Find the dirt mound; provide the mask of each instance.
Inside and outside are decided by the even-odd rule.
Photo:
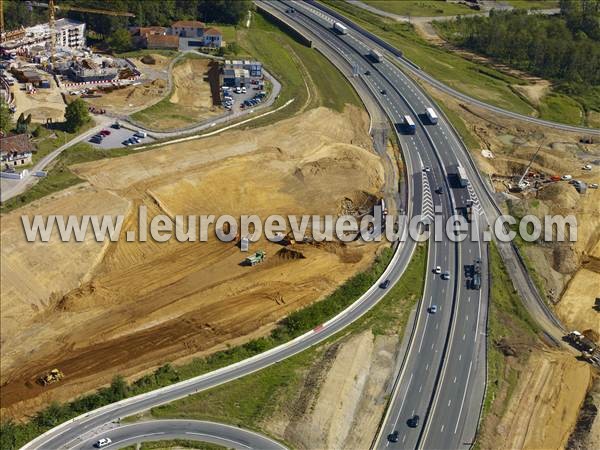
[[[304,259],[306,258],[303,252],[297,250],[286,248],[281,248],[275,255],[276,257],[285,260],[293,260]]]
[[[147,65],[154,65],[156,64],[156,60],[155,56],[151,55],[147,54],[149,55],[145,55],[141,58],[141,62],[142,62]]]

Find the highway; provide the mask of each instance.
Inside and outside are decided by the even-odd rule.
[[[444,236],[441,242],[429,241],[429,267],[440,266],[442,271],[450,270],[451,280],[442,280],[439,275],[428,273],[424,296],[418,316],[416,331],[410,345],[407,359],[400,374],[377,446],[397,446],[403,448],[460,448],[463,442],[469,442],[474,439],[485,382],[485,340],[479,333],[485,333],[487,314],[487,283],[485,279],[481,290],[467,290],[462,266],[472,264],[476,258],[487,260],[486,247],[477,242],[453,243]],[[479,201],[474,191],[451,184],[449,175],[453,175],[458,162],[442,124],[426,125],[423,116],[426,107],[435,106],[412,85],[403,81],[404,75],[390,62],[373,63],[368,56],[370,49],[359,36],[350,31],[343,36],[332,31],[333,19],[315,8],[299,2],[268,3],[277,8],[289,18],[312,32],[315,40],[322,41],[349,60],[358,76],[363,78],[386,111],[397,132],[405,156],[422,174],[422,193],[425,212],[435,210],[444,221],[469,200],[473,201],[477,212],[473,225],[479,228]],[[415,134],[406,134],[400,125],[406,113],[412,117],[417,126]],[[413,430],[406,422],[416,414],[421,417],[420,425]],[[400,433],[398,443],[390,443],[386,436],[396,430]],[[449,377],[452,381],[446,390],[440,391],[436,387]],[[432,305],[437,305],[437,312],[433,314],[427,312]],[[444,188],[444,194],[433,193],[440,187]],[[297,12],[289,13],[291,6]]]
[[[113,443],[102,448],[106,449],[117,449],[143,442],[161,441],[179,439],[205,442],[239,450],[259,449],[264,450],[286,450],[285,446],[263,435],[237,427],[212,422],[193,420],[153,420],[127,424],[119,424],[95,434],[91,434],[81,441],[71,447],[70,450],[80,450],[93,449],[96,442],[101,438],[110,438]]]
[[[417,322],[386,416],[375,446],[402,448],[467,448],[474,440],[485,387],[485,335],[488,303],[487,246],[480,242],[452,242],[446,236],[438,242],[429,241],[429,268],[424,295],[417,313]],[[473,202],[475,213],[470,228],[480,235],[487,226],[486,220],[500,213],[493,198],[449,123],[438,109],[439,125],[427,125],[421,116],[426,107],[435,107],[432,101],[390,60],[375,64],[365,56],[373,43],[353,30],[346,35],[338,35],[331,30],[331,17],[313,6],[293,2],[296,13],[286,14],[286,3],[256,2],[309,33],[316,47],[338,66],[351,67],[361,85],[366,87],[394,125],[400,124],[404,115],[411,115],[416,124],[416,133],[407,135],[399,125],[395,130],[402,147],[407,172],[409,216],[422,214],[434,220],[436,216],[445,220],[469,200]],[[385,293],[378,285],[383,280],[398,281],[410,260],[416,244],[410,240],[398,247],[390,264],[380,279],[353,305],[328,322],[286,344],[219,370],[96,410],[56,427],[28,444],[23,448],[69,448],[82,443],[87,434],[110,422],[221,384],[257,371],[315,345],[352,323],[380,300]],[[464,271],[476,258],[483,260],[483,283],[480,290],[467,289]],[[450,181],[458,163],[464,166],[472,183],[467,188],[460,188]],[[538,308],[545,325],[559,329],[551,314],[540,305],[538,299],[532,298],[529,307]],[[520,289],[532,289],[532,284],[522,266],[516,263],[508,269],[521,272]],[[450,272],[450,280],[443,280],[431,270],[437,265]],[[407,420],[415,414],[421,416],[419,426],[413,429],[407,426]],[[387,441],[387,435],[395,430],[399,431],[399,442]],[[428,313],[428,308],[434,304],[439,308],[435,314]],[[441,186],[444,194],[434,193]]]

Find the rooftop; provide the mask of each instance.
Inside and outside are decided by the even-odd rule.
[[[182,21],[177,21],[172,23],[172,27],[175,28],[175,27],[182,28],[203,28],[206,26],[203,22],[191,20],[180,20]]]
[[[35,148],[31,142],[26,134],[17,134],[4,137],[0,137],[0,154],[7,154],[15,152],[20,153],[29,153],[34,152]]]

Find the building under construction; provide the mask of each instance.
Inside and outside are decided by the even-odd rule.
[[[51,28],[48,22],[30,27],[3,33],[0,46],[1,53],[7,53],[26,54],[34,47],[41,47],[48,48],[51,44]],[[85,47],[85,23],[66,18],[55,20],[55,44],[57,48],[74,49],[79,49]]]

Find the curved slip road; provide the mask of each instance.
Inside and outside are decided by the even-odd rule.
[[[143,442],[161,441],[179,439],[205,442],[220,445],[224,447],[239,450],[259,449],[264,450],[286,450],[287,448],[278,442],[270,438],[252,431],[233,426],[213,422],[194,420],[176,420],[159,420],[145,421],[131,424],[117,425],[111,428],[69,443],[69,450],[82,450],[95,449],[94,444],[101,438],[110,438],[113,442],[108,446],[102,448],[113,450]]]

